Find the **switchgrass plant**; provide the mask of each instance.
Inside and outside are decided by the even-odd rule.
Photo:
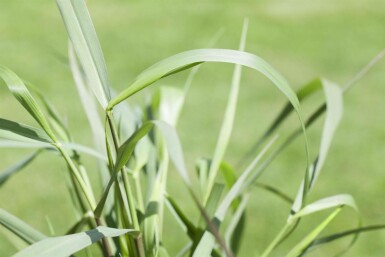
[[[246,225],[246,210],[253,187],[257,186],[274,194],[293,205],[284,226],[264,249],[260,249],[262,257],[274,256],[275,250],[301,226],[301,220],[319,212],[326,212],[326,217],[302,236],[300,240],[284,251],[286,257],[303,256],[322,245],[347,236],[351,236],[351,242],[346,249],[336,250],[336,254],[342,254],[355,243],[359,233],[384,228],[383,224],[363,228],[358,209],[352,197],[346,194],[334,195],[312,202],[307,200],[320,174],[335,132],[343,115],[343,96],[370,68],[384,56],[385,52],[380,53],[359,73],[343,87],[322,78],[313,80],[295,92],[284,78],[269,64],[258,56],[245,52],[247,20],[244,25],[239,50],[217,49],[201,49],[184,52],[160,61],[141,73],[124,91],[117,93],[111,88],[103,55],[88,10],[83,0],[56,0],[69,36],[69,63],[84,112],[89,123],[94,146],[79,145],[75,142],[62,117],[39,88],[23,80],[6,67],[0,66],[0,76],[16,99],[36,122],[35,127],[6,119],[0,119],[0,147],[35,149],[32,153],[0,173],[0,186],[42,153],[47,151],[61,158],[66,163],[68,171],[66,184],[72,199],[74,212],[79,220],[70,227],[65,235],[47,236],[6,211],[0,208],[0,224],[30,245],[13,256],[71,256],[93,244],[97,244],[99,252],[85,251],[86,256],[131,256],[135,257],[154,256],[170,256],[164,237],[173,237],[165,232],[171,227],[180,226],[189,241],[176,256],[236,256],[241,245],[242,235]],[[214,153],[210,159],[201,158],[196,163],[196,179],[192,179],[184,159],[184,155],[176,127],[187,93],[200,66],[207,62],[223,62],[235,65],[227,104]],[[240,85],[241,65],[262,73],[289,101],[268,129],[256,143],[243,161],[252,159],[245,169],[239,170],[224,160],[233,128]],[[274,186],[260,183],[259,178],[273,160],[300,135],[303,139],[306,161],[302,181],[293,199]],[[172,75],[191,68],[184,88],[161,87],[143,107],[127,104],[132,96],[165,77]],[[182,209],[178,195],[169,194],[167,186],[169,175],[173,170],[178,174],[190,197],[187,201],[198,210],[200,217],[197,221]],[[321,233],[346,207],[355,210],[357,223],[356,228],[321,237]],[[309,126],[325,113],[325,118],[319,151],[313,160],[310,155],[306,131]],[[301,106],[304,100],[320,91],[324,92],[325,102],[307,118],[302,115]],[[278,141],[277,130],[292,112],[296,112],[299,127],[286,138]],[[90,168],[83,163],[86,155],[95,159],[101,179],[101,185],[92,184],[89,176]],[[165,211],[171,212],[174,224],[165,223]],[[103,193],[97,193],[100,186]]]

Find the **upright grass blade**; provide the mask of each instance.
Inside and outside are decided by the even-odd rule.
[[[265,148],[261,152],[237,180],[226,195],[216,210],[214,219],[218,227],[223,220],[231,204],[239,195],[245,189],[244,187],[248,178],[254,169],[255,165],[260,161],[263,156],[275,141],[277,139],[273,137],[273,140],[267,144]],[[194,252],[193,257],[205,256],[209,256],[214,246],[215,241],[213,235],[206,231],[201,238],[197,247]]]
[[[335,210],[321,223],[304,238],[285,256],[288,257],[298,257],[302,252],[306,250],[306,249],[311,243],[328,225],[339,213],[341,211],[342,207],[340,207]]]
[[[104,134],[104,129],[101,121],[99,115],[96,104],[93,97],[91,96],[88,88],[85,83],[83,74],[81,69],[78,64],[73,47],[71,43],[69,43],[68,46],[69,60],[70,66],[75,84],[81,101],[84,112],[86,115],[92,133],[95,146],[100,152],[105,153]]]
[[[326,99],[327,105],[327,115],[325,120],[322,134],[320,147],[318,155],[311,166],[308,174],[309,178],[308,190],[311,190],[319,175],[324,163],[333,138],[335,132],[338,126],[342,116],[343,111],[343,107],[342,90],[336,85],[326,80],[322,80],[322,84],[324,88],[325,92]],[[303,184],[298,192],[295,202],[292,207],[292,212],[294,213],[298,211],[303,204]]]
[[[46,236],[29,225],[23,221],[9,213],[3,209],[0,208],[0,224],[12,232],[20,238],[29,244],[32,244],[39,241],[44,239]]]
[[[220,164],[225,154],[231,135],[233,127],[235,116],[241,77],[241,65],[237,64],[233,73],[232,82],[227,105],[216,146],[210,167],[208,173],[208,179],[204,194],[204,203],[205,205],[209,197],[217,175]],[[245,49],[248,26],[248,21],[247,18],[244,22],[243,27],[239,49],[239,51],[244,51]]]
[[[293,228],[294,228],[298,225],[298,221],[302,218],[308,215],[333,208],[339,208],[342,206],[348,206],[352,208],[359,215],[358,209],[353,198],[350,195],[344,194],[338,195],[330,197],[324,198],[313,203],[307,205],[298,212],[289,217],[288,221],[283,228],[265,250],[261,256],[265,257],[269,256],[272,251],[286,238],[287,238],[289,234],[293,232]],[[362,217],[358,216],[358,226],[362,225],[361,224],[361,218]]]
[[[6,182],[10,177],[21,170],[29,164],[43,151],[40,150],[38,150],[24,158],[11,166],[5,169],[4,171],[0,172],[0,186]]]
[[[146,135],[152,128],[154,124],[146,123],[140,128],[125,142],[122,145],[118,150],[116,161],[112,175],[109,182],[106,187],[98,204],[94,212],[96,217],[100,217],[109,193],[111,187],[116,180],[118,173],[126,164],[130,158],[138,141]]]
[[[106,227],[102,227],[100,226],[92,230],[75,234],[57,237],[47,238],[32,245],[12,256],[15,257],[66,257],[79,251],[104,238],[111,237],[116,237],[121,235],[128,234],[134,237],[138,235],[138,231],[133,230],[129,229],[117,229]]]
[[[4,80],[8,87],[8,88],[20,103],[39,124],[53,142],[58,141],[53,133],[51,128],[42,111],[38,105],[36,101],[30,93],[25,85],[21,79],[13,72],[6,67],[0,66],[0,77]]]
[[[102,107],[105,108],[110,100],[110,89],[106,66],[100,45],[84,0],[56,0],[66,27],[70,39],[74,47],[75,51],[84,70],[89,84]]]

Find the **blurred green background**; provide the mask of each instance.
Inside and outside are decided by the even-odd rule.
[[[315,77],[322,76],[342,85],[385,46],[385,0],[288,0],[284,1],[272,0],[210,0],[181,1],[173,0],[88,0],[88,4],[104,51],[112,85],[119,91],[128,86],[138,73],[152,64],[175,53],[195,48],[205,48],[214,34],[223,29],[224,33],[215,46],[221,48],[237,48],[244,18],[249,17],[249,30],[246,50],[264,58],[286,77],[294,88],[298,88]],[[384,166],[385,146],[385,89],[385,61],[381,61],[345,98],[345,112],[321,176],[311,196],[312,200],[339,193],[350,193],[355,197],[366,225],[385,223],[385,177]],[[85,144],[90,142],[89,133],[66,61],[67,36],[54,0],[0,0],[0,63],[14,70],[18,75],[40,87],[65,117],[76,141]],[[52,154],[46,152],[29,167],[13,177],[0,190],[0,206],[48,234],[50,221],[57,234],[63,234],[75,221],[65,183],[66,166]],[[194,160],[201,156],[210,157],[214,148],[229,88],[233,66],[221,64],[205,64],[197,76],[189,93],[179,126],[179,131],[189,163],[190,172],[194,171]],[[236,164],[284,105],[286,99],[261,75],[246,69],[243,74],[238,113],[233,137],[227,156],[228,163]],[[284,224],[289,208],[288,204],[256,188],[247,211],[248,225],[240,256],[251,256],[263,250]],[[292,196],[296,193],[305,165],[303,141],[299,139],[288,148],[264,174],[260,181],[275,185]],[[362,235],[347,257],[384,256],[385,230]],[[28,123],[32,122],[6,89],[0,86],[0,117]],[[174,222],[165,226],[165,243],[173,255],[183,244],[182,233]],[[30,151],[0,149],[0,171]],[[10,233],[0,230],[0,256],[9,256],[24,244],[16,242],[12,244],[6,238]],[[356,225],[353,211],[345,211],[327,231],[331,232]],[[314,158],[319,141],[322,124],[321,119],[309,131],[311,153]],[[314,252],[309,256],[327,256],[348,244],[349,240],[342,240]],[[169,184],[170,192],[178,192],[181,202],[186,194],[176,175],[172,173]],[[180,86],[184,83],[187,72],[170,79],[163,80],[160,84]],[[321,94],[304,103],[304,111],[307,115],[323,99]],[[299,122],[293,117],[280,131],[282,138]],[[302,232],[318,221],[321,215],[303,223]],[[138,94],[136,101],[141,102],[155,87],[151,87],[147,92]],[[285,252],[295,241],[295,237],[278,251]],[[193,206],[184,206],[188,211]],[[92,167],[92,159],[87,162]]]

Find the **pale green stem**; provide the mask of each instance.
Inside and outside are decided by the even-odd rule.
[[[140,231],[140,227],[136,211],[135,204],[135,200],[132,193],[130,184],[129,183],[127,172],[124,166],[121,171],[123,177],[123,181],[126,193],[127,200],[129,205],[129,209],[133,224],[134,229]],[[119,138],[117,134],[117,129],[116,129],[113,117],[112,111],[107,111],[106,116],[107,114],[107,118],[115,148],[116,152],[118,151],[119,145]],[[136,239],[136,244],[138,253],[140,257],[144,257],[145,255],[141,233]]]

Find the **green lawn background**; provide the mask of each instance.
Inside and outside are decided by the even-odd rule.
[[[205,48],[213,35],[223,27],[224,33],[215,47],[237,48],[243,20],[247,16],[250,22],[246,50],[264,58],[286,77],[292,86],[296,88],[319,75],[341,84],[347,81],[371,58],[385,47],[385,2],[380,0],[317,0],[259,1],[199,0],[191,1],[159,0],[155,1],[89,0],[88,4],[104,51],[112,84],[118,91],[128,86],[138,73],[157,61],[176,53],[195,48]],[[385,223],[384,213],[385,177],[384,166],[385,146],[385,89],[385,61],[383,61],[346,96],[344,118],[338,130],[320,179],[311,197],[315,199],[339,193],[351,193],[356,199],[366,224]],[[66,33],[54,1],[42,0],[0,0],[0,64],[12,69],[23,78],[39,86],[66,118],[77,142],[89,144],[89,134],[66,62]],[[37,159],[34,164],[15,176],[0,189],[0,206],[49,234],[48,219],[58,235],[64,233],[75,221],[64,180],[65,165],[53,155],[46,153]],[[229,88],[233,66],[221,64],[205,64],[193,84],[179,126],[179,131],[189,162],[189,169],[193,172],[193,161],[200,156],[209,157],[213,150]],[[234,134],[227,157],[230,163],[235,164],[283,106],[285,99],[265,78],[245,68],[243,75],[238,114]],[[264,248],[284,223],[289,207],[274,197],[256,189],[248,210],[250,223],[240,256],[251,256]],[[305,163],[302,139],[292,146],[269,168],[261,179],[264,182],[274,184],[291,195],[295,195]],[[357,244],[347,256],[384,256],[385,232],[375,232],[361,236]],[[1,83],[0,92],[0,116],[33,124]],[[170,247],[173,255],[181,245],[181,233],[174,222],[165,227],[165,244]],[[19,150],[11,151],[0,149],[0,171],[29,152]],[[347,211],[332,226],[328,232],[354,226],[354,214]],[[322,123],[318,122],[309,132],[312,157],[317,149]],[[0,232],[0,256],[9,256],[17,250]],[[330,256],[331,252],[346,245],[349,241],[344,240],[315,252],[310,256]],[[174,173],[170,177],[170,191],[183,195],[188,194],[178,185],[180,181]],[[158,83],[178,86],[182,85],[187,73]],[[306,115],[323,98],[319,95],[304,105]],[[285,128],[291,128],[298,123],[294,116]],[[304,230],[316,222],[316,218],[304,223]],[[145,96],[142,92],[135,100],[142,101]],[[291,246],[292,241],[282,248],[282,253]],[[284,129],[280,131],[284,137]]]

